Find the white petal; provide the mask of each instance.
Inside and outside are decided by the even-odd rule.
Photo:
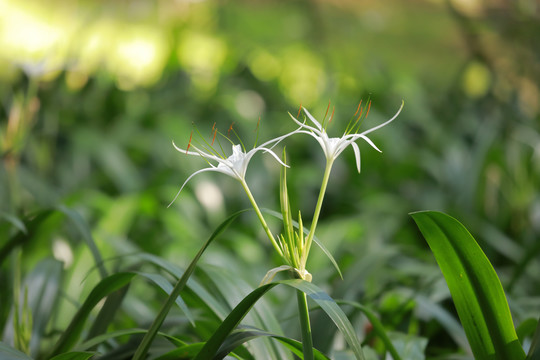
[[[358,146],[354,141],[351,145],[352,145],[355,154],[357,169],[358,173],[362,172],[361,171],[361,161],[360,150]]]
[[[368,137],[363,135],[364,134],[357,134],[358,138],[362,138],[363,139],[370,145],[379,152],[383,153],[382,152]]]
[[[321,133],[317,128],[313,127],[299,121],[295,118],[289,113],[290,116],[293,120],[296,123],[302,128],[306,128],[311,131],[316,133],[316,134],[320,135]]]
[[[383,123],[368,130],[363,132],[362,134],[365,135],[378,129],[385,126],[386,125],[393,121],[399,115],[402,110],[404,105],[404,101],[403,100],[401,106],[395,115],[390,119]]]
[[[205,168],[197,171],[189,176],[185,181],[178,192],[174,198],[167,207],[170,207],[178,197],[185,186],[191,178],[200,173],[210,171],[217,171],[222,172],[217,169],[218,168],[211,167],[213,168]]]
[[[322,127],[320,123],[310,114],[306,108],[302,107],[304,111],[307,115],[310,120],[315,124],[320,131],[322,131]]]

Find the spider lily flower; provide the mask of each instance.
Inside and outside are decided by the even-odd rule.
[[[385,126],[394,120],[400,113],[404,105],[403,101],[401,106],[395,115],[390,119],[383,123],[361,133],[354,131],[357,126],[358,121],[361,117],[362,113],[354,123],[350,123],[342,137],[329,137],[326,130],[327,123],[322,125],[310,114],[306,108],[302,107],[305,113],[314,126],[310,126],[305,122],[301,122],[290,114],[291,118],[302,128],[297,132],[308,134],[315,138],[323,150],[328,163],[332,163],[349,145],[352,146],[355,154],[358,172],[360,172],[360,151],[356,141],[362,139],[379,152],[381,151],[366,135],[376,130]]]
[[[260,151],[271,154],[281,165],[288,167],[272,150],[277,144],[287,137],[299,131],[299,129],[287,134],[270,140],[246,152],[242,144],[232,144],[232,154],[226,157],[214,149],[210,144],[206,144],[204,151],[191,143],[191,138],[187,149],[181,149],[173,141],[173,145],[177,151],[190,155],[202,157],[210,166],[199,170],[190,175],[185,181],[169,206],[176,200],[185,186],[194,176],[203,172],[219,172],[232,177],[241,182],[244,187],[246,187],[245,176],[250,161],[255,154]],[[189,150],[194,148],[194,152]],[[218,164],[212,164],[213,161]]]

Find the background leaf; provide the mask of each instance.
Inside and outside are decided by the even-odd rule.
[[[477,359],[525,359],[525,354],[517,337],[508,305],[501,283],[489,261],[467,229],[453,218],[443,213],[430,211],[424,211],[411,214],[432,250],[446,280],[462,323],[474,354]]]

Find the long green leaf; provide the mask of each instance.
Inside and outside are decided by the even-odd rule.
[[[476,359],[481,360],[485,359],[516,360],[525,359],[525,354],[517,338],[509,308],[501,283],[495,271],[489,261],[467,229],[455,219],[443,213],[430,211],[411,213],[411,215],[428,243],[439,265],[448,285],[459,316]]]
[[[233,214],[222,223],[218,227],[204,244],[194,258],[182,276],[177,283],[156,317],[150,328],[144,337],[136,351],[133,357],[133,360],[140,360],[144,359],[153,340],[157,334],[168,313],[196,267],[198,261],[208,246],[242,213],[248,210],[242,210]]]
[[[63,205],[57,207],[58,211],[59,211],[66,215],[67,217],[73,224],[79,232],[83,239],[86,244],[90,250],[100,274],[101,278],[105,278],[108,274],[104,266],[102,257],[100,252],[93,238],[90,228],[87,223],[78,212],[67,207]]]
[[[77,312],[69,325],[65,330],[55,346],[51,356],[55,356],[70,350],[78,340],[82,332],[85,323],[91,311],[97,304],[102,299],[111,293],[129,284],[132,279],[135,275],[135,273],[122,272],[114,274],[100,281],[94,288]]]
[[[290,286],[305,293],[322,308],[336,325],[353,351],[357,359],[363,360],[364,358],[362,350],[353,327],[341,309],[330,296],[321,289],[311,283],[298,279],[293,280],[285,280],[272,283],[261,286],[250,293],[237,305],[205,344],[195,359],[196,360],[204,360],[214,358],[222,344],[229,335],[238,325],[255,304],[264,294],[277,285],[281,284]]]
[[[283,336],[271,333],[252,327],[245,327],[233,331],[221,346],[216,355],[217,358],[222,358],[244,343],[253,339],[263,337],[268,337],[276,339],[288,348],[298,357],[303,358],[302,343],[296,340]],[[314,349],[314,360],[329,360],[328,357],[316,349]]]

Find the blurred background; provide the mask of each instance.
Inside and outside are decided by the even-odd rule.
[[[236,181],[218,173],[197,174],[170,208],[166,208],[190,173],[208,165],[204,161],[175,151],[170,141],[186,148],[194,125],[202,135],[210,137],[213,124],[225,134],[232,123],[247,148],[255,142],[259,118],[259,143],[296,128],[287,113],[297,114],[300,104],[321,120],[330,101],[336,112],[328,133],[340,136],[361,100],[372,100],[370,115],[361,129],[369,129],[394,115],[404,100],[405,108],[396,121],[370,136],[383,154],[360,142],[363,172],[357,173],[352,149],[345,150],[335,166],[324,205],[318,236],[332,252],[345,274],[342,281],[323,253],[315,249],[310,267],[316,284],[325,284],[334,297],[373,303],[383,315],[386,308],[411,301],[410,291],[420,292],[437,303],[449,300],[430,251],[408,215],[412,211],[441,209],[468,226],[494,265],[508,293],[517,323],[540,312],[540,109],[540,4],[534,0],[307,1],[58,1],[0,0],[0,181],[1,241],[5,244],[24,219],[39,210],[64,206],[76,211],[87,224],[104,259],[145,251],[185,266],[208,236],[230,214],[250,205]],[[268,269],[280,263],[266,255],[272,250],[253,214],[246,214],[203,256],[204,263],[225,267],[255,287]],[[71,297],[80,298],[89,290],[81,282],[93,265],[90,251],[72,226],[57,218],[23,249],[23,271],[31,271],[42,258],[50,256],[63,263]],[[289,183],[294,209],[301,210],[306,224],[310,222],[324,167],[324,155],[312,137],[297,135],[285,141],[290,162]],[[261,207],[278,210],[279,165],[269,156],[256,155],[246,176]],[[418,334],[435,339],[445,332],[416,313]],[[404,319],[392,316],[389,323],[399,329]],[[441,343],[429,342],[429,352],[436,354]],[[11,282],[4,262],[1,282]],[[420,310],[403,306],[404,315]]]

